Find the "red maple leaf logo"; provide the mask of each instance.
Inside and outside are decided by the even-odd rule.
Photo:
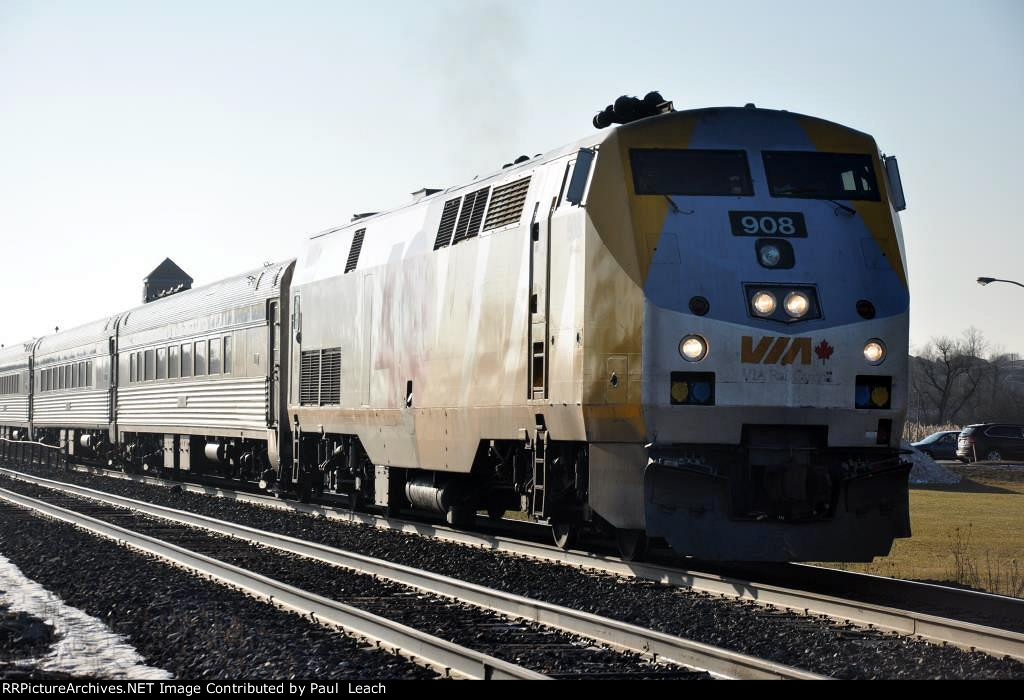
[[[835,350],[824,338],[815,348],[815,352],[820,359],[824,361],[829,359]]]

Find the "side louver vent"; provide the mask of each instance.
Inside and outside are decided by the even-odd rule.
[[[308,406],[339,405],[341,396],[341,348],[337,347],[322,350],[302,351],[300,361],[300,405]]]
[[[347,273],[356,269],[361,250],[366,229],[364,228],[356,231],[354,235],[346,265],[344,272]]]
[[[444,247],[449,245],[458,215],[461,198],[455,198],[445,202],[434,245],[434,250]]]
[[[320,405],[339,405],[341,390],[341,349],[337,347],[322,350],[321,361],[320,396]]]
[[[483,229],[485,231],[517,223],[521,218],[531,178],[529,176],[521,179],[495,188],[491,203]]]
[[[300,362],[300,405],[309,406],[319,405],[320,364],[320,350],[302,351]]]
[[[452,242],[453,245],[463,240],[478,236],[490,188],[486,187],[466,195],[463,204]]]

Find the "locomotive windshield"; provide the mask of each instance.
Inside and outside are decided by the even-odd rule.
[[[871,157],[863,154],[848,154],[813,152],[766,152],[763,156],[771,196],[778,197],[860,200],[880,201],[880,197],[875,176]]]
[[[653,149],[630,149],[630,155],[635,192],[640,195],[750,196],[753,192],[746,153],[740,150]]]

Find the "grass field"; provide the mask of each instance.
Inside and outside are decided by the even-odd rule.
[[[964,478],[958,485],[911,485],[910,498],[912,538],[895,541],[891,554],[868,564],[826,564],[840,568],[902,578],[953,583],[1007,595],[1024,597],[1024,467],[989,465],[947,466]]]

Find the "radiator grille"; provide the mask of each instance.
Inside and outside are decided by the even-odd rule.
[[[300,405],[313,406],[340,405],[341,393],[341,347],[320,350],[302,351],[300,361]]]
[[[444,247],[449,246],[459,210],[461,198],[455,198],[446,202],[445,203],[434,244],[434,250]]]
[[[320,385],[320,405],[339,405],[341,389],[341,348],[330,348],[322,350]]]
[[[366,229],[364,228],[356,231],[354,235],[346,265],[344,272],[347,273],[356,269],[361,250]]]
[[[301,352],[300,371],[300,405],[318,405],[319,401],[320,367],[320,350]]]
[[[516,181],[495,188],[491,202],[483,228],[485,231],[516,223],[520,220],[531,178],[529,176]]]

